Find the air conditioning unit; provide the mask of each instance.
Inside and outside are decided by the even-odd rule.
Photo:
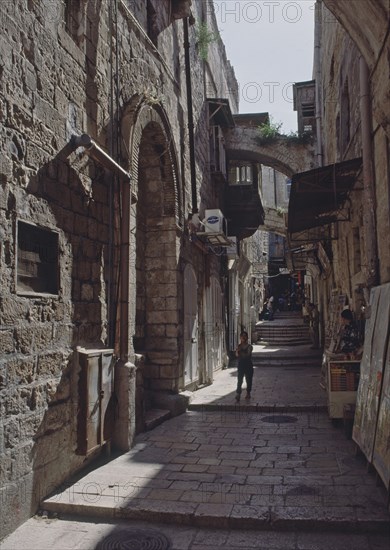
[[[203,221],[206,233],[215,233],[227,235],[227,223],[225,218],[220,209],[210,209],[205,211],[205,217]]]

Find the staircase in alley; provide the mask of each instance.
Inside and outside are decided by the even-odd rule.
[[[321,355],[321,350],[315,350],[311,349],[311,341],[309,333],[309,326],[304,322],[301,311],[287,311],[283,312],[276,312],[273,321],[264,320],[257,323],[255,330],[252,334],[252,341],[255,346],[253,357],[254,366],[276,366],[311,365],[320,363]]]
[[[256,343],[273,346],[292,346],[310,344],[309,327],[303,321],[301,312],[289,311],[287,312],[276,312],[273,321],[261,321],[256,325],[257,339]]]

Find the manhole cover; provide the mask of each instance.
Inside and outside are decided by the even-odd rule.
[[[298,485],[298,486],[294,488],[289,490],[286,494],[289,496],[296,496],[311,495],[315,495],[319,492],[318,491],[317,489],[309,486],[303,485]]]
[[[171,550],[171,544],[168,538],[163,534],[159,532],[150,530],[137,529],[131,530],[127,529],[111,533],[102,541],[97,545],[95,550]]]
[[[293,416],[277,415],[274,415],[270,416],[264,417],[260,420],[263,422],[272,423],[282,424],[283,423],[292,423],[297,422],[298,418]]]

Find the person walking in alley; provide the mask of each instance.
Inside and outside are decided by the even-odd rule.
[[[248,341],[248,333],[244,330],[240,335],[240,342],[236,350],[236,355],[238,358],[238,365],[236,398],[236,402],[240,402],[242,384],[245,376],[246,386],[246,399],[250,399],[251,395],[253,374],[253,369],[252,356],[253,346]]]

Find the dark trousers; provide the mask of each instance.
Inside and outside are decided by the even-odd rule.
[[[241,394],[241,390],[244,377],[245,377],[246,384],[246,388],[247,392],[251,392],[252,388],[253,370],[253,365],[245,365],[243,366],[238,366],[237,379],[237,391],[236,389],[237,394]]]

